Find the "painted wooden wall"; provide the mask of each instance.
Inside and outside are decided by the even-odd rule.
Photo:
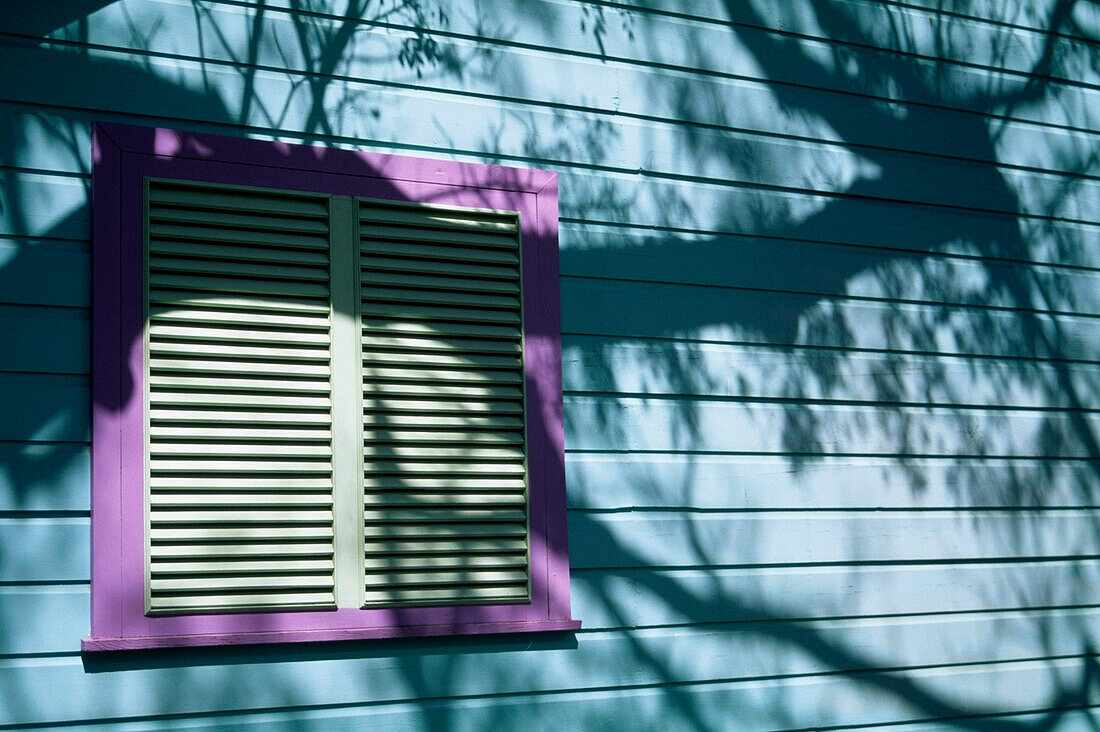
[[[958,729],[1096,729],[1100,715],[1100,5],[1083,0],[831,0],[639,0],[592,3],[558,0],[359,1],[322,3],[318,0],[63,0],[7,4],[0,14],[0,729],[58,726],[455,729],[796,729],[898,725],[907,732]],[[560,173],[565,399],[574,615],[585,622],[576,636],[398,642],[80,657],[79,640],[89,629],[89,125],[94,119],[553,169]]]

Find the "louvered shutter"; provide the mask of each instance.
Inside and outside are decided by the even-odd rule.
[[[334,605],[332,425],[330,387],[329,199],[325,196],[152,180],[146,181],[148,450],[147,613],[258,610]]]
[[[514,213],[361,200],[359,206],[364,432],[364,585],[366,606],[522,602],[529,599],[523,352],[518,214]]]

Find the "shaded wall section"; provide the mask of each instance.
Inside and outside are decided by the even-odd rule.
[[[0,20],[0,278],[0,729],[85,723],[139,728],[244,726],[331,729],[382,725],[441,730],[505,728],[786,729],[899,725],[902,730],[1098,729],[1100,696],[1100,235],[1100,4],[1087,0],[984,0],[728,2],[504,2],[69,0],[3,11]],[[89,123],[97,120],[551,169],[560,173],[564,371],[574,615],[586,623],[576,636],[340,644],[80,658],[78,640],[88,632]]]

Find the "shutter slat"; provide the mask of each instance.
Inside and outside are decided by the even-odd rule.
[[[520,586],[512,587],[477,586],[411,588],[407,589],[391,588],[367,592],[365,596],[365,604],[382,606],[389,605],[440,604],[506,602],[525,602],[529,595],[526,583]]]
[[[451,555],[474,553],[502,555],[526,552],[526,537],[508,537],[504,538],[482,537],[473,537],[465,539],[457,539],[419,538],[368,538],[365,543],[365,553],[375,561],[374,557],[395,554],[417,556],[427,558],[440,557],[443,562]]]
[[[509,571],[502,570],[455,569],[448,572],[394,572],[390,571],[368,572],[366,582],[369,591],[381,591],[385,588],[405,588],[421,585],[443,585],[466,584],[486,585],[501,584],[526,584],[526,569]]]
[[[214,260],[224,260],[235,263],[251,262],[275,265],[296,265],[300,267],[317,267],[324,271],[328,266],[328,258],[323,252],[226,245],[221,246],[184,240],[179,241],[154,239],[150,243],[150,252],[175,258],[194,258],[203,262]],[[158,261],[158,268],[165,268],[164,261]]]
[[[260,375],[267,374],[290,377],[328,377],[331,373],[328,364],[294,363],[270,363],[259,361],[231,361],[227,360],[213,361],[194,359],[172,358],[150,358],[150,369],[155,372],[172,371],[196,374],[238,374],[246,376],[250,374]]]
[[[451,506],[503,506],[507,507],[522,506],[526,505],[526,497],[522,492],[504,493],[476,493],[467,491],[444,493],[423,491],[414,493],[404,492],[386,492],[370,491],[366,497],[365,504],[368,509],[373,506],[394,506],[398,507]]]
[[[329,607],[335,606],[328,231],[328,197],[151,180],[149,185],[148,310],[148,570],[147,607],[151,614]]]
[[[167,182],[150,188],[149,202],[173,207],[204,208],[210,210],[231,210],[254,214],[260,212],[301,217],[325,219],[328,215],[327,205],[322,197],[287,194],[273,195],[268,192],[258,195],[242,191],[237,193],[229,192],[221,187],[209,189],[193,185],[176,187]]]
[[[517,326],[516,330],[508,335],[519,337],[518,326],[521,318],[518,313],[457,306],[432,307],[427,305],[421,306],[416,304],[387,301],[375,301],[363,299],[363,317],[388,318],[400,320],[410,319],[440,321],[458,321],[462,323],[494,323],[511,324]]]
[[[363,361],[364,366],[375,368],[390,366],[397,366],[415,368],[435,367],[444,368],[462,368],[477,367],[492,369],[509,369],[514,370],[523,366],[519,355],[491,355],[480,353],[466,353],[455,355],[446,353],[381,351],[375,347],[364,354]]]
[[[397,272],[421,275],[432,275],[452,277],[457,281],[463,278],[476,278],[499,279],[514,283],[518,281],[518,269],[511,265],[501,265],[466,263],[450,260],[410,259],[390,256],[371,259],[369,264],[370,270],[374,276],[380,276],[382,272]]]
[[[244,311],[253,318],[260,318],[249,322],[268,322],[281,324],[288,314],[308,314],[319,315],[321,323],[327,323],[329,307],[326,301],[293,300],[259,297],[233,297],[204,295],[180,290],[162,289],[150,289],[150,313],[162,316],[177,310],[190,311],[206,309],[222,318],[230,317],[237,311]],[[268,315],[275,310],[279,315]]]
[[[326,443],[312,444],[268,444],[247,442],[235,443],[202,442],[166,443],[154,440],[150,445],[150,454],[155,456],[198,457],[207,456],[261,458],[273,457],[278,459],[327,457],[331,455],[331,448]]]
[[[149,227],[150,238],[237,244],[251,244],[277,249],[305,249],[326,252],[329,246],[327,235],[318,235],[310,233],[289,233],[285,231],[253,231],[244,229],[218,228],[161,223],[151,223]]]
[[[288,266],[252,261],[228,261],[211,258],[179,258],[162,255],[156,257],[150,265],[150,271],[154,273],[197,273],[209,275],[248,278],[322,282],[328,283],[327,265],[323,268],[311,266]]]
[[[292,408],[313,411],[322,409],[327,411],[332,405],[329,396],[315,396],[276,394],[271,395],[251,392],[242,394],[218,392],[173,392],[165,390],[157,390],[150,395],[150,405],[189,406],[202,408],[219,407],[274,407],[284,410]]]
[[[429,460],[449,460],[522,461],[524,454],[523,448],[495,447],[442,447],[437,445],[419,446],[415,444],[390,444],[373,442],[368,450],[376,461],[382,459]]]
[[[447,306],[458,305],[489,308],[514,311],[520,308],[519,298],[515,296],[448,291],[418,290],[385,286],[362,288],[363,300],[377,300],[383,302],[405,302]]]
[[[151,497],[151,505],[159,507],[224,506],[238,507],[271,506],[291,506],[308,508],[318,506],[331,507],[331,496],[326,492],[298,493],[228,493],[233,487],[227,486],[216,494],[188,492],[160,492]]]
[[[150,484],[153,488],[177,491],[182,489],[198,491],[261,491],[265,490],[296,491],[331,490],[333,484],[330,476],[319,477],[291,476],[257,476],[222,478],[218,477],[185,475],[153,475],[150,479]]]
[[[396,570],[412,570],[457,571],[473,569],[481,570],[524,567],[527,561],[525,553],[521,551],[514,553],[464,554],[453,554],[371,555],[372,565],[378,573]]]
[[[202,343],[202,347],[199,351],[194,342],[161,342],[152,343],[149,350],[153,356],[165,356],[169,358],[152,360],[153,369],[185,371],[210,371],[250,373],[267,373],[306,376],[310,375],[327,376],[329,372],[326,351],[315,348],[293,348],[252,341],[248,347],[211,342]],[[206,361],[195,358],[196,356],[215,357],[238,357],[233,360]],[[314,361],[313,365],[301,364],[265,363],[267,361]],[[186,361],[179,357],[192,357]],[[253,359],[248,361],[236,359]]]
[[[331,589],[323,588],[315,592],[282,593],[230,594],[204,593],[196,596],[185,594],[167,594],[159,600],[156,609],[162,612],[191,613],[202,611],[231,611],[317,608],[327,608],[336,607]]]
[[[464,492],[475,496],[478,491],[524,492],[525,488],[523,477],[513,478],[478,475],[472,476],[435,475],[430,477],[401,475],[389,475],[383,474],[368,474],[365,479],[368,490],[368,499],[375,498],[382,500],[387,494],[381,491],[399,491],[420,490]]]
[[[294,380],[267,379],[263,378],[201,377],[183,376],[176,374],[153,373],[150,377],[150,386],[181,390],[264,391],[275,393],[311,393],[327,395],[331,392],[327,381],[302,379]]]
[[[377,334],[384,338],[400,338],[411,336],[455,337],[459,339],[492,340],[504,340],[511,341],[501,347],[513,348],[519,345],[521,341],[519,327],[467,322],[405,322],[393,319],[372,319],[364,316],[363,325],[364,345],[369,347],[371,338]]]
[[[269,411],[261,412],[237,410],[227,411],[218,411],[198,409],[173,409],[161,408],[151,412],[150,418],[153,425],[179,422],[223,424],[228,423],[246,425],[256,424],[277,425],[295,425],[308,424],[328,426],[331,422],[328,414],[300,413],[295,415],[292,422],[288,421],[287,414]]]
[[[486,292],[519,295],[519,285],[511,280],[482,280],[465,277],[461,278],[389,272],[364,272],[361,279],[364,291],[377,287],[427,289],[470,292]]]
[[[390,382],[463,382],[475,384],[522,384],[523,376],[518,370],[519,364],[512,363],[507,370],[489,370],[484,368],[479,370],[435,369],[410,363],[410,368],[395,368],[371,367],[369,371],[373,379]],[[465,366],[472,366],[475,364],[461,364]]]
[[[161,541],[200,540],[204,542],[219,542],[241,540],[272,540],[289,539],[318,540],[323,539],[331,542],[332,536],[331,526],[267,526],[251,527],[246,524],[223,527],[162,527],[154,523],[149,532],[154,543]]]
[[[518,220],[514,213],[449,210],[360,202],[364,482],[364,583],[366,607],[448,602],[521,602],[528,599],[526,468]]]
[[[157,503],[158,510],[153,513],[152,522],[154,529],[161,524],[169,524],[175,527],[183,527],[189,524],[231,525],[235,528],[250,528],[254,524],[276,524],[300,527],[304,524],[331,523],[332,519],[331,506],[322,508],[314,507],[308,509],[299,507],[289,507],[281,510],[275,509],[260,510],[240,506],[230,509],[209,511],[180,509],[174,506]],[[281,529],[282,525],[272,528]]]
[[[518,231],[518,216],[512,212],[504,212],[487,209],[479,210],[465,208],[407,203],[392,201],[364,201],[360,202],[360,222],[369,225],[396,225],[415,226],[419,228],[442,228],[460,230],[501,232],[515,235]]]
[[[313,575],[307,573],[295,574],[285,572],[275,576],[228,576],[224,577],[204,576],[185,578],[153,578],[150,584],[153,591],[179,591],[208,593],[241,590],[293,589],[303,591],[324,591],[331,583],[331,579],[323,574]]]
[[[516,432],[469,431],[461,430],[450,431],[408,430],[399,431],[381,430],[368,430],[363,434],[366,443],[402,443],[419,442],[431,444],[438,443],[477,444],[487,443],[491,444],[524,445],[524,437],[522,433]]]
[[[222,294],[247,294],[277,297],[324,298],[328,296],[328,290],[325,284],[312,281],[304,282],[272,279],[219,277],[158,272],[152,272],[149,276],[150,286],[155,287],[183,289]]]
[[[331,441],[331,432],[327,429],[308,429],[286,428],[261,429],[237,428],[188,427],[179,425],[162,426],[156,425],[150,427],[149,433],[152,442],[159,442],[169,439],[190,439],[198,441],[218,441],[222,443],[229,443],[259,441],[268,442],[281,442],[292,441],[298,443],[320,442],[325,443]]]
[[[443,523],[428,525],[408,523],[389,522],[383,524],[365,523],[365,538],[370,539],[378,539],[395,540],[416,538],[445,539],[459,538],[464,539],[490,537],[495,538],[526,537],[526,526],[522,523],[475,523],[447,524]]]
[[[190,228],[204,225],[221,228],[236,229],[243,229],[250,232],[289,232],[327,235],[328,230],[327,216],[322,218],[271,216],[252,213],[242,213],[225,210],[216,210],[193,207],[176,208],[163,206],[151,206],[149,213],[151,226],[164,223],[180,225]]]
[[[364,425],[369,428],[391,428],[396,427],[409,428],[427,426],[442,428],[469,428],[482,427],[486,429],[523,429],[522,416],[487,416],[483,413],[479,414],[460,414],[450,415],[438,414],[392,413],[380,412],[374,413],[367,411],[364,417]]]
[[[371,460],[364,470],[366,476],[377,474],[414,474],[418,477],[423,477],[426,473],[442,476],[459,476],[482,475],[489,477],[516,478],[525,475],[525,469],[523,465],[491,463],[477,463],[462,461],[453,463],[431,462],[416,462],[409,460],[398,462]]]
[[[380,510],[367,510],[364,515],[367,524],[378,524],[390,522],[402,523],[473,522],[524,522],[526,511],[512,507],[499,506],[480,508],[456,508],[444,506],[423,508],[387,507]],[[460,530],[462,527],[448,527]]]
[[[276,557],[281,561],[288,558],[295,559],[305,556],[332,559],[332,547],[330,541],[301,541],[293,543],[275,542],[252,543],[248,542],[236,542],[230,543],[220,542],[182,542],[178,540],[174,543],[166,543],[154,545],[150,549],[151,556],[168,560],[199,558],[212,561],[222,557],[236,560],[242,557],[257,557],[267,559]],[[177,537],[182,540],[188,537]]]
[[[390,383],[380,380],[374,384],[373,397],[383,403],[394,397],[403,397],[422,398],[429,397],[470,399],[521,400],[523,395],[522,387],[505,385],[499,386],[489,385],[481,386],[469,385],[465,386],[433,385],[423,382],[412,383],[408,382]]]
[[[294,560],[281,558],[275,561],[265,560],[248,560],[238,561],[228,560],[206,561],[185,561],[167,560],[156,564],[153,569],[153,575],[186,575],[199,576],[209,574],[214,575],[229,572],[253,574],[278,574],[292,572],[309,573],[332,572],[334,562],[330,559],[314,559]]]
[[[173,308],[150,308],[150,319],[159,328],[166,328],[174,325],[196,327],[215,325],[224,325],[237,328],[239,333],[244,325],[251,329],[293,333],[297,335],[307,335],[298,331],[313,331],[317,334],[326,335],[328,330],[328,313],[311,316],[287,314],[268,315],[250,312],[239,312],[232,310],[171,307]],[[328,342],[323,337],[319,342]]]
[[[389,256],[411,259],[430,259],[440,261],[448,261],[497,264],[512,267],[518,265],[518,255],[514,250],[491,248],[475,248],[467,246],[461,246],[459,242],[453,242],[447,233],[435,240],[445,244],[440,246],[423,243],[423,241],[405,241],[369,240],[364,238],[362,252],[363,261],[369,262],[372,269],[374,257]],[[402,233],[390,230],[386,235],[391,237]],[[410,232],[414,235],[419,232]]]
[[[432,338],[401,336],[390,336],[371,331],[362,338],[365,362],[377,359],[396,358],[407,355],[410,359],[428,358],[441,358],[456,362],[476,364],[480,354],[506,354],[517,367],[523,362],[515,360],[523,354],[520,340],[505,341],[495,340],[476,340],[464,338]],[[412,353],[387,353],[387,349],[398,351],[408,351]]]
[[[331,471],[331,462],[282,460],[268,458],[253,460],[234,460],[230,459],[216,460],[204,460],[172,459],[163,457],[150,464],[150,468],[154,475],[162,475],[167,473],[200,472],[204,473],[217,472],[243,472],[251,474],[282,473],[330,475]],[[232,477],[227,476],[226,481],[232,481]]]

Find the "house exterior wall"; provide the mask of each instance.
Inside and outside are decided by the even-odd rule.
[[[495,0],[353,5],[287,1],[78,0],[4,11],[0,31],[0,729],[50,726],[483,729],[795,729],[900,725],[903,730],[1094,728],[1100,702],[1100,236],[1098,6],[1083,2],[746,2],[634,0],[633,4]],[[585,625],[575,634],[80,655],[89,627],[90,127],[95,120],[553,170],[559,174],[564,397],[573,615]]]

